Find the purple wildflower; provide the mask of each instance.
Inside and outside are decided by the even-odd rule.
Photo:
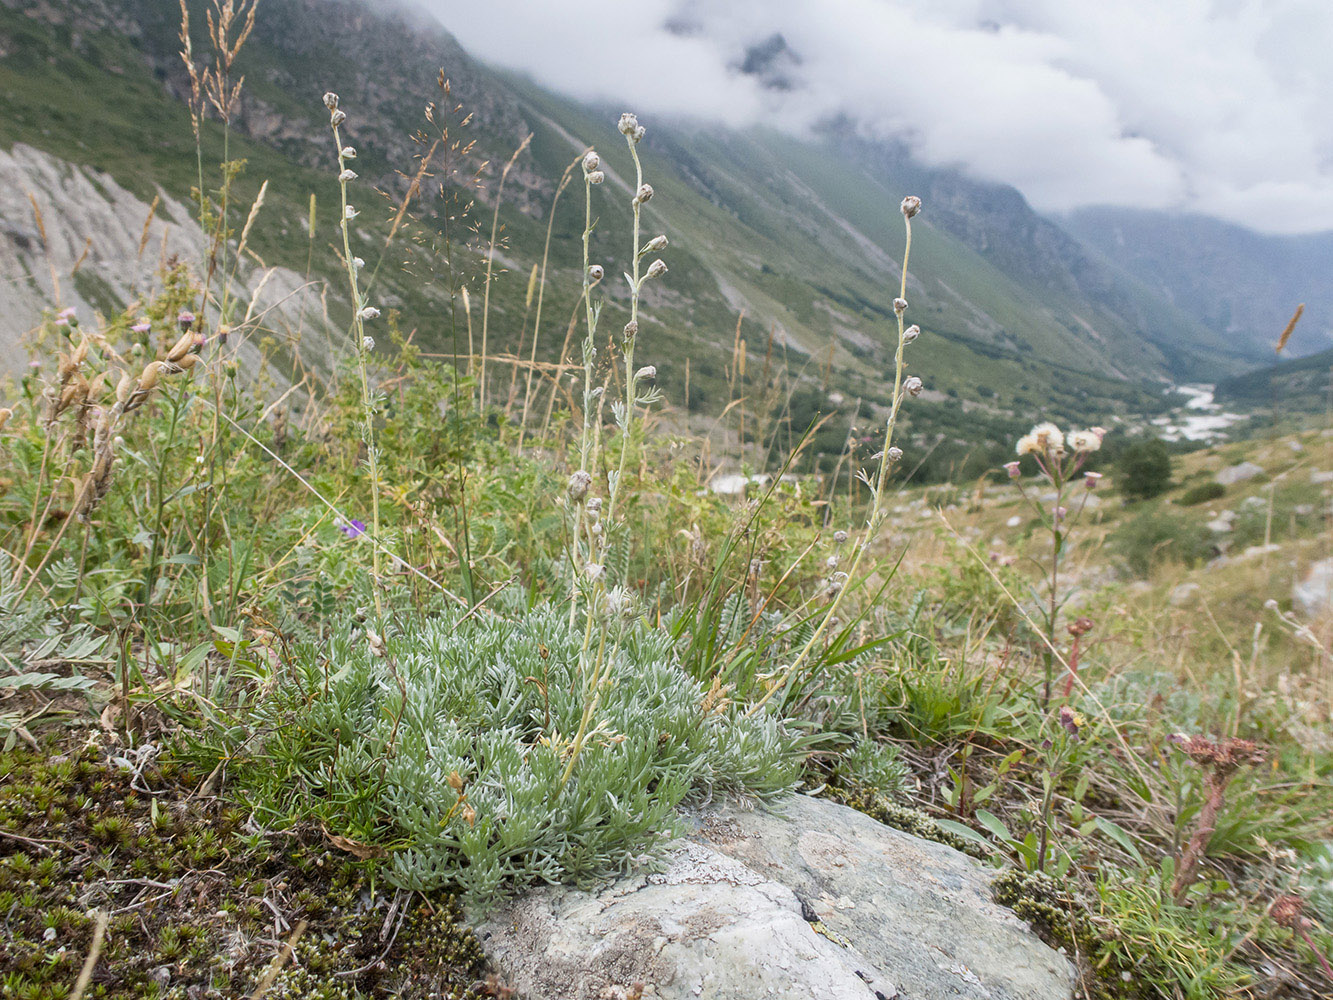
[[[355,538],[365,534],[367,526],[364,522],[358,519],[354,519],[349,522],[345,522],[339,525],[339,529],[349,538]]]
[[[130,331],[135,334],[147,334],[151,329],[151,324],[145,321],[134,324],[130,329]]]
[[[182,330],[190,329],[188,328],[195,323],[196,317],[194,313],[187,310],[182,310],[178,315],[178,322]]]

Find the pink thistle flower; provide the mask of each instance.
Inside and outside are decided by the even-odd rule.
[[[1085,475],[1085,485],[1087,489],[1091,490],[1095,489],[1099,482],[1103,478],[1103,474],[1098,472],[1087,472]]]

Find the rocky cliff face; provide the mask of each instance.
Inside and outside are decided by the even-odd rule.
[[[145,203],[108,175],[69,163],[20,143],[8,151],[0,150],[0,313],[10,328],[25,331],[38,327],[44,312],[72,306],[86,319],[98,311],[112,313],[151,293],[165,264],[175,259],[198,260],[204,252],[204,236],[188,207],[160,190],[154,202]],[[263,315],[266,329],[293,336],[303,323],[315,330],[327,322],[319,292],[294,271],[281,267],[263,267],[250,260],[232,277],[231,292],[252,315]],[[21,338],[0,338],[0,373],[17,373],[27,365],[27,350]],[[258,346],[243,343],[240,357],[251,365],[259,362]]]

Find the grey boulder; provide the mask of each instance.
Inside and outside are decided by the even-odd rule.
[[[594,893],[556,886],[534,888],[489,916],[477,933],[500,974],[528,1000],[617,1000],[638,995],[661,1000],[881,1000],[955,997],[973,1000],[1069,1000],[1076,980],[1070,962],[1040,941],[1024,922],[990,899],[991,871],[954,849],[904,834],[844,806],[800,794],[755,811],[729,804],[692,817],[693,833],[669,846],[664,870],[626,876]]]
[[[1264,473],[1264,469],[1256,464],[1248,461],[1244,461],[1235,465],[1224,468],[1215,474],[1214,478],[1217,483],[1226,486],[1249,480]]]

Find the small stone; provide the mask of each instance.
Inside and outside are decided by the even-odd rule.
[[[1292,599],[1294,605],[1306,619],[1315,619],[1328,615],[1333,609],[1333,559],[1323,559],[1312,564],[1302,578],[1292,585]]]
[[[1220,470],[1214,477],[1214,481],[1224,486],[1233,485],[1237,483],[1249,480],[1264,473],[1264,469],[1256,464],[1248,461],[1244,461],[1235,465]]]
[[[1168,598],[1169,603],[1175,607],[1182,607],[1191,602],[1201,589],[1201,585],[1194,582],[1188,582],[1179,585],[1172,590]]]

